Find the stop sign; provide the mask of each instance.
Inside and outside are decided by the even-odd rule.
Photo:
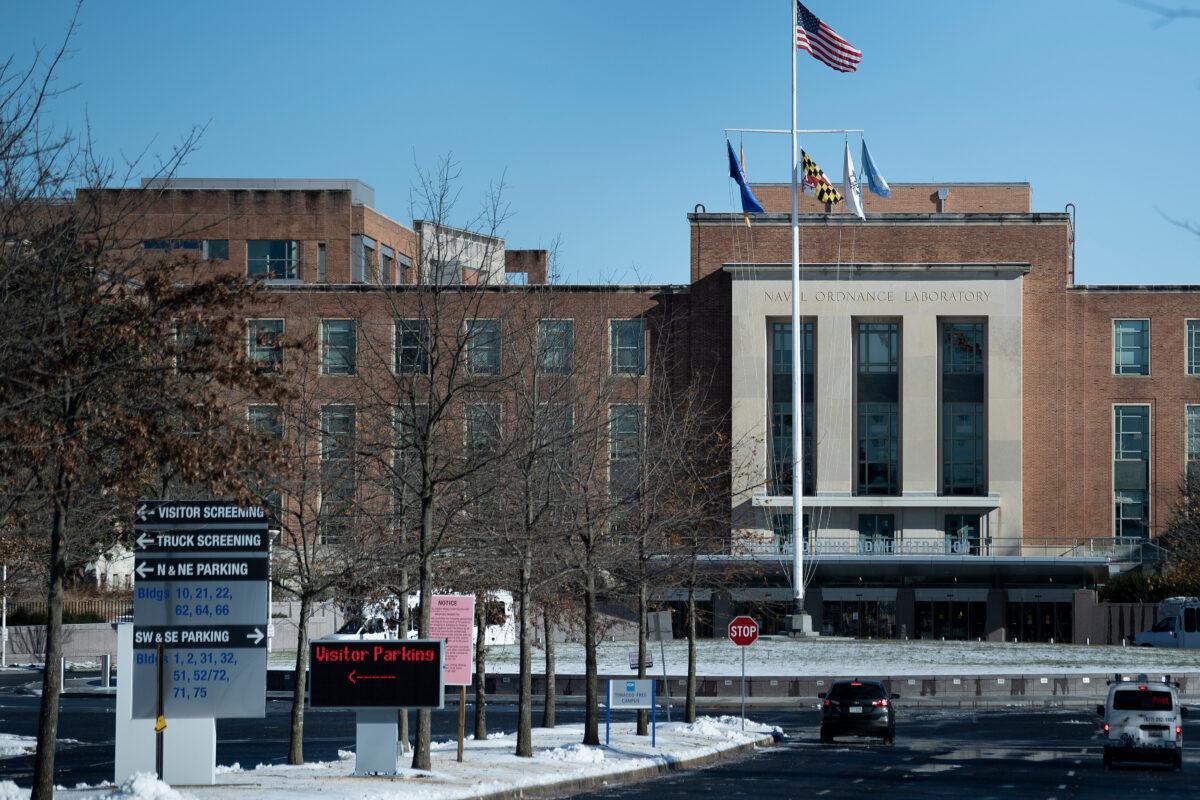
[[[749,616],[739,616],[730,621],[727,630],[728,638],[735,644],[742,647],[748,646],[757,640],[759,633],[759,627],[757,622]]]

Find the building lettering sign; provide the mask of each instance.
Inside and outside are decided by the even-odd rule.
[[[891,303],[900,302],[912,304],[931,303],[960,303],[964,302],[987,303],[990,299],[991,291],[970,289],[911,289],[897,290],[840,289],[834,290],[801,291],[800,302],[832,303],[836,304],[851,303]],[[766,302],[791,304],[791,290],[772,291],[768,290],[763,292]]]
[[[949,542],[934,539],[892,540],[864,540],[860,541],[848,539],[818,538],[815,543],[815,553],[826,555],[853,555],[870,556],[915,555],[929,556],[938,555],[979,555],[979,543],[975,541],[957,539]]]

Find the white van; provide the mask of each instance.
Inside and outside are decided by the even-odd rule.
[[[1200,648],[1200,598],[1192,597],[1175,597],[1164,600],[1159,604],[1157,621],[1151,630],[1136,635],[1135,642],[1138,646],[1181,648]]]
[[[1187,713],[1180,703],[1176,684],[1169,681],[1152,682],[1143,673],[1134,681],[1125,681],[1118,675],[1116,680],[1110,681],[1106,704],[1097,706],[1097,714],[1102,717],[1103,765],[1107,769],[1116,761],[1156,761],[1170,763],[1175,770],[1182,769],[1182,750],[1183,744],[1182,717]]]

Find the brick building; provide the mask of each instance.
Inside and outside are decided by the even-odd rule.
[[[1187,462],[1200,458],[1200,286],[1077,286],[1070,213],[1032,211],[1029,184],[899,184],[890,199],[867,197],[867,220],[827,211],[806,196],[801,215],[801,305],[804,316],[805,540],[812,571],[808,606],[819,629],[849,635],[1071,640],[1079,591],[1156,558],[1155,537],[1165,524]],[[480,307],[533,314],[552,297],[554,318],[545,320],[581,358],[605,358],[606,380],[642,379],[655,351],[657,322],[672,320],[671,368],[709,378],[712,396],[727,406],[731,456],[729,547],[711,560],[715,568],[754,566],[744,588],[704,593],[716,631],[730,614],[752,607],[778,628],[789,605],[791,383],[789,186],[756,186],[767,212],[753,217],[696,209],[690,221],[690,273],[687,285],[621,287],[547,285],[545,251],[509,250],[503,241],[418,221],[408,228],[373,209],[373,190],[358,181],[274,181],[191,179],[143,187],[158,193],[142,247],[192,251],[214,267],[265,281],[268,310],[248,325],[247,346],[275,358],[262,333],[307,331],[322,343],[321,381],[333,382],[375,335],[380,351],[404,349],[396,310],[406,292],[428,282],[459,285],[465,296],[487,295]],[[186,221],[197,237],[164,241],[152,228],[177,231]],[[363,328],[344,324],[347,297],[354,297]],[[672,603],[679,595],[665,586],[658,599]]]

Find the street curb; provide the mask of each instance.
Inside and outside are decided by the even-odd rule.
[[[559,797],[597,789],[641,782],[685,770],[702,769],[747,755],[762,747],[772,746],[780,740],[779,734],[765,734],[757,740],[705,755],[642,767],[616,773],[571,779],[537,786],[504,790],[471,796],[473,800],[522,800],[526,798]]]

